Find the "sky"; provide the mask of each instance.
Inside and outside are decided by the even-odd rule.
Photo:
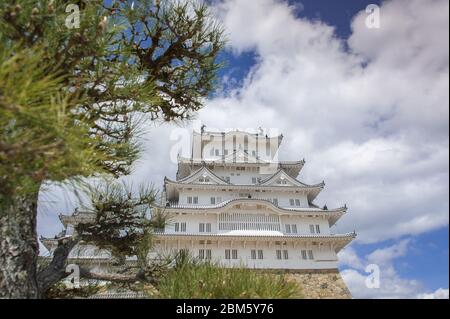
[[[217,0],[211,2],[211,8],[224,27],[229,42],[219,58],[226,64],[219,74],[218,90],[205,101],[205,106],[192,121],[182,125],[151,124],[142,138],[144,149],[142,157],[135,165],[129,180],[162,186],[164,176],[175,178],[176,164],[174,146],[182,135],[203,124],[208,128],[221,130],[238,129],[254,130],[259,127],[281,131],[284,136],[279,158],[286,160],[306,159],[306,163],[298,179],[313,184],[325,180],[326,186],[315,202],[329,207],[349,206],[348,212],[334,227],[333,232],[340,233],[356,230],[358,235],[355,241],[339,253],[341,275],[355,298],[448,298],[449,275],[449,185],[449,4],[447,0],[339,1]],[[37,231],[44,236],[52,236],[62,229],[57,217],[59,213],[70,213],[76,204],[70,192],[61,197],[61,190],[50,186],[41,196]],[[379,28],[369,28],[366,23],[368,4],[377,4],[379,8]],[[368,285],[367,280],[379,273],[379,285]]]

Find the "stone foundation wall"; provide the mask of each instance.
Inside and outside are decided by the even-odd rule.
[[[311,299],[348,299],[352,298],[351,294],[337,269],[330,271],[320,271],[314,270],[302,272],[291,272],[286,275],[288,279],[300,283],[304,298]]]
[[[324,269],[322,270],[273,270],[270,272],[285,274],[288,280],[297,282],[300,286],[302,290],[303,297],[307,299],[351,299],[352,297],[350,292],[340,274],[338,269]]]

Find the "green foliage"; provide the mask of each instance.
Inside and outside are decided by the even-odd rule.
[[[71,125],[72,119],[69,113],[70,105],[75,99],[69,99],[63,88],[64,79],[55,72],[47,75],[45,70],[49,66],[42,63],[43,50],[23,49],[18,47],[7,49],[0,45],[0,194],[1,204],[5,204],[11,197],[1,195],[15,194],[19,196],[31,193],[37,192],[43,179],[51,179],[55,181],[61,181],[69,175],[89,175],[99,171],[97,162],[102,159],[102,154],[96,151],[88,134],[89,127],[83,123],[76,125]]]
[[[224,45],[223,29],[212,17],[205,2],[192,0],[182,1],[157,1],[134,1],[134,10],[130,10],[131,2],[124,1],[115,5],[115,16],[119,24],[124,25],[126,30],[131,31],[123,38],[127,38],[122,45],[132,50],[137,62],[148,70],[148,79],[157,79],[156,86],[163,98],[151,115],[155,116],[161,115],[167,120],[189,117],[192,112],[200,109],[202,105],[202,99],[208,95],[214,87],[216,71],[222,66],[215,61],[217,55]]]
[[[154,228],[153,221],[150,217],[151,208],[157,195],[156,191],[151,187],[140,187],[138,192],[135,193],[132,187],[124,183],[111,181],[107,181],[106,183],[102,183],[90,191],[92,210],[96,217],[94,223],[81,223],[77,225],[77,232],[82,240],[86,242],[93,242],[100,248],[110,250],[115,257],[136,256],[146,258],[146,254],[143,250],[148,250],[147,246],[151,247],[151,239]]]
[[[139,154],[140,148],[136,138],[146,120],[160,118],[171,120],[184,119],[202,106],[202,101],[212,90],[217,69],[216,56],[224,44],[222,30],[212,19],[207,7],[190,1],[135,1],[135,8],[128,1],[114,1],[107,5],[103,0],[75,1],[80,10],[80,28],[69,29],[66,25],[68,1],[30,0],[6,0],[0,2],[0,46],[2,69],[0,89],[0,98],[2,134],[0,140],[1,172],[8,185],[0,191],[4,198],[36,191],[44,180],[59,181],[107,173],[117,176],[129,173],[132,164]]]
[[[198,262],[194,262],[188,258],[183,257],[181,262],[169,272],[161,281],[157,287],[161,298],[177,298],[181,299],[198,298],[301,298],[300,289],[297,284],[288,281],[281,275],[266,273],[246,268],[224,268],[218,265],[212,263]]]
[[[136,0],[134,9],[129,1],[79,0],[1,0],[0,5],[0,213],[6,216],[20,216],[9,220],[12,226],[18,220],[29,220],[27,231],[14,233],[15,238],[31,246],[31,255],[38,253],[35,237],[38,193],[42,184],[49,182],[79,182],[88,177],[108,175],[115,177],[128,174],[141,149],[137,138],[146,122],[157,119],[172,120],[185,120],[201,107],[203,100],[213,90],[216,72],[220,66],[216,61],[217,54],[224,45],[223,30],[214,22],[206,5],[191,1]],[[151,192],[135,198],[112,186],[111,193],[93,193],[94,210],[97,214],[96,224],[79,225],[83,240],[95,242],[100,248],[107,248],[119,256],[136,255],[142,261],[151,247],[152,229],[161,228],[161,215],[149,220],[143,219],[143,207],[148,207],[153,200]],[[66,23],[69,14],[66,10],[68,4],[77,4],[80,11],[79,28],[67,28]],[[30,277],[14,280],[17,287],[27,281],[33,286],[37,280]],[[16,266],[26,268],[22,259],[15,258]],[[2,241],[6,248],[14,240]],[[141,269],[142,276],[146,276],[147,269]],[[29,268],[36,267],[32,261]]]

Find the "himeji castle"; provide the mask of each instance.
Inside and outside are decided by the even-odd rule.
[[[262,132],[250,133],[241,131],[209,132],[203,128],[199,133],[194,131],[192,138],[191,157],[178,157],[178,168],[175,179],[165,177],[162,202],[158,206],[172,217],[164,230],[155,235],[155,255],[184,250],[201,260],[211,260],[227,267],[240,266],[263,269],[308,270],[337,270],[338,264],[337,253],[355,238],[355,233],[333,234],[330,228],[348,211],[346,206],[335,208],[321,207],[315,203],[315,199],[324,187],[324,183],[305,184],[298,178],[305,161],[277,161],[277,153],[284,135],[268,136]],[[71,235],[77,222],[93,219],[92,213],[80,212],[70,216],[60,215],[61,220],[66,227],[65,236]],[[107,254],[86,255],[75,249],[71,254],[71,259],[107,258]],[[56,247],[56,239],[42,239],[45,246],[51,250]]]
[[[355,237],[355,233],[339,234],[332,234],[330,229],[347,210],[345,206],[332,209],[315,205],[314,200],[324,187],[324,182],[312,185],[305,184],[297,179],[305,160],[293,161],[278,161],[276,155],[283,138],[282,135],[270,137],[260,132],[254,134],[240,131],[220,132],[207,132],[202,128],[202,132],[193,132],[191,158],[178,158],[178,169],[175,180],[166,178],[164,182],[165,210],[173,216],[173,223],[165,228],[165,232],[159,236],[160,249],[188,250],[200,259],[214,260],[225,266],[237,266],[242,265],[252,268],[277,269],[337,269],[337,253]]]

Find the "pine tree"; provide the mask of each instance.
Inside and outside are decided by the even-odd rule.
[[[37,298],[42,294],[42,273],[51,278],[54,273],[45,268],[39,277],[36,266],[38,251],[36,220],[39,191],[46,182],[77,183],[85,177],[108,175],[116,177],[129,173],[130,166],[139,155],[139,146],[135,138],[141,122],[160,119],[166,121],[185,120],[202,107],[202,100],[213,90],[216,72],[220,66],[216,58],[224,43],[223,30],[214,22],[206,5],[189,1],[112,1],[107,6],[103,0],[54,1],[50,0],[7,0],[0,3],[0,265],[0,297]]]

